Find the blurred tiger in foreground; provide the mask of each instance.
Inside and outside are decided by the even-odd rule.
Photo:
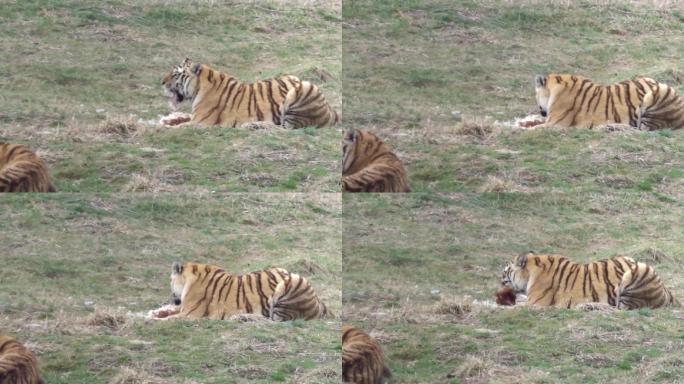
[[[38,373],[37,361],[33,353],[15,339],[8,336],[0,335],[0,384],[44,384]]]
[[[512,287],[517,293],[527,294],[528,305],[564,307],[568,308],[589,303],[604,303],[619,309],[656,308],[671,305],[679,306],[678,302],[663,284],[652,267],[624,256],[583,264],[579,264],[559,255],[538,254],[531,252],[519,256],[503,270],[502,286]]]
[[[242,275],[233,275],[216,266],[189,262],[184,264],[174,263],[172,267],[171,284],[174,305],[178,306],[177,312],[166,318],[182,317],[196,319],[202,318],[225,319],[234,315],[256,313],[275,321],[287,321],[297,319],[309,320],[324,317],[328,312],[326,307],[320,300],[307,280],[303,277],[280,268],[271,268]]]
[[[33,152],[23,145],[0,142],[0,192],[55,192],[55,189],[50,180],[46,166],[40,158]]]
[[[400,160],[392,151],[391,147],[386,144],[375,135],[369,132],[351,128],[346,134],[343,141],[342,182],[342,189],[346,192],[410,192],[411,190],[407,183],[407,178],[405,170]]]
[[[234,127],[238,126],[256,128],[281,126],[285,128],[320,127],[332,125],[339,121],[339,116],[331,107],[316,85],[288,75],[277,78],[248,83],[202,64],[196,64],[186,58],[182,64],[175,67],[163,77],[162,84],[164,91],[170,99],[170,106],[175,110],[180,103],[187,99],[192,102],[192,112],[189,123],[208,126],[215,125]]]
[[[536,99],[541,115],[546,118],[545,126],[594,128],[601,125],[612,124],[624,124],[643,130],[654,130],[666,128],[678,129],[684,127],[684,103],[673,88],[649,78],[641,77],[606,86],[597,84],[581,76],[549,74],[545,76],[539,75],[535,76]]]
[[[384,355],[380,346],[377,341],[365,333],[346,324],[342,329],[343,367],[343,383],[366,384],[381,384],[385,383],[385,379],[391,377],[391,373],[389,369],[385,364]]]

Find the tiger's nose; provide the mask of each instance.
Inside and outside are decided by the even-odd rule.
[[[540,108],[540,113],[542,117],[547,117],[547,112],[543,109]]]

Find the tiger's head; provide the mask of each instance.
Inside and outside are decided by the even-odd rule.
[[[528,283],[530,276],[530,272],[527,265],[528,257],[534,255],[532,251],[518,256],[504,268],[501,280],[501,285],[512,288],[517,293],[526,293]]]
[[[550,90],[548,86],[548,76],[536,75],[535,77],[535,81],[536,101],[540,111],[541,117],[547,117],[549,109],[550,94],[551,94]]]
[[[183,293],[185,286],[186,281],[185,277],[183,273],[186,268],[182,263],[174,262],[172,266],[171,281],[172,301],[171,299],[173,305],[181,305]]]
[[[346,133],[343,140],[343,154],[342,167],[343,175],[354,173],[363,168],[379,155],[389,152],[391,152],[391,148],[380,140],[377,136],[370,132],[357,129],[349,129]]]
[[[193,297],[197,296],[199,288],[200,293],[204,293],[206,289],[202,288],[203,284],[195,284],[197,281],[204,282],[209,280],[204,278],[210,274],[216,272],[224,272],[221,268],[216,266],[204,264],[188,262],[184,264],[174,262],[172,266],[171,280],[172,302],[175,305],[181,305],[189,296],[192,303]]]
[[[186,99],[193,99],[197,93],[198,76],[202,68],[201,64],[194,64],[191,59],[186,58],[181,64],[176,66],[162,78],[162,87],[165,93],[169,98],[169,104],[172,110],[176,110],[179,104]]]

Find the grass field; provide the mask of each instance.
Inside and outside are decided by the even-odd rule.
[[[598,82],[608,83],[645,75],[667,83],[684,93],[680,51],[684,46],[684,4],[673,2],[627,1],[509,1],[497,0],[463,1],[431,0],[425,1],[344,1],[343,87],[345,124],[374,131],[394,147],[405,163],[412,188],[416,191],[459,192],[574,192],[641,192],[682,198],[684,138],[680,132],[609,132],[578,130],[520,131],[495,122],[507,122],[537,110],[534,98],[533,78],[535,74],[552,72],[582,74]],[[461,122],[453,116],[458,110]]]
[[[38,1],[4,2],[0,10],[0,48],[5,54],[0,70],[5,74],[0,82],[0,139],[29,145],[45,157],[59,190],[70,192],[191,191],[338,191],[339,131],[332,129],[296,131],[251,132],[237,129],[165,128],[149,124],[170,111],[160,84],[162,75],[187,57],[216,67],[248,82],[289,73],[318,84],[328,100],[338,111],[341,106],[341,30],[340,7],[331,2],[209,2],[109,0],[105,1],[50,0]]]
[[[234,273],[242,273],[277,265],[306,276],[323,301],[335,315],[341,313],[341,203],[339,194],[232,194],[221,197],[206,195],[166,195],[162,198],[144,194],[121,196],[56,194],[36,200],[26,196],[7,196],[3,197],[0,241],[4,248],[0,270],[0,333],[8,333],[24,341],[36,352],[46,381],[51,384],[64,383],[334,383],[339,382],[340,358],[339,321],[334,318],[319,321],[276,323],[269,322],[193,321],[145,322],[141,314],[170,302],[169,278],[172,261],[198,261],[219,265]]]
[[[626,254],[652,265],[676,297],[684,298],[684,285],[679,272],[684,264],[684,208],[680,202],[670,202],[647,196],[637,199],[630,193],[601,194],[518,194],[477,194],[377,196],[345,195],[343,200],[344,232],[343,247],[343,319],[372,332],[384,346],[397,383],[615,383],[626,382],[669,383],[680,382],[684,371],[684,314],[681,308],[614,312],[584,312],[580,310],[508,308],[490,306],[505,264],[520,253],[530,250],[559,253],[581,262]]]

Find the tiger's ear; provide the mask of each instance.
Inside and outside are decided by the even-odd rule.
[[[192,64],[192,60],[190,58],[186,57],[184,61],[182,62],[181,66],[185,67],[186,66],[190,66]]]
[[[525,266],[526,266],[529,253],[525,253],[520,255],[519,255],[516,261],[515,265],[520,268],[525,268]]]
[[[535,78],[535,86],[538,88],[545,87],[547,83],[547,79],[546,76],[540,75],[536,75]]]
[[[191,70],[194,75],[197,76],[200,74],[201,70],[201,64],[195,64],[192,68]]]
[[[172,269],[175,274],[181,274],[183,270],[183,266],[182,264],[178,262],[174,262],[172,266]]]

